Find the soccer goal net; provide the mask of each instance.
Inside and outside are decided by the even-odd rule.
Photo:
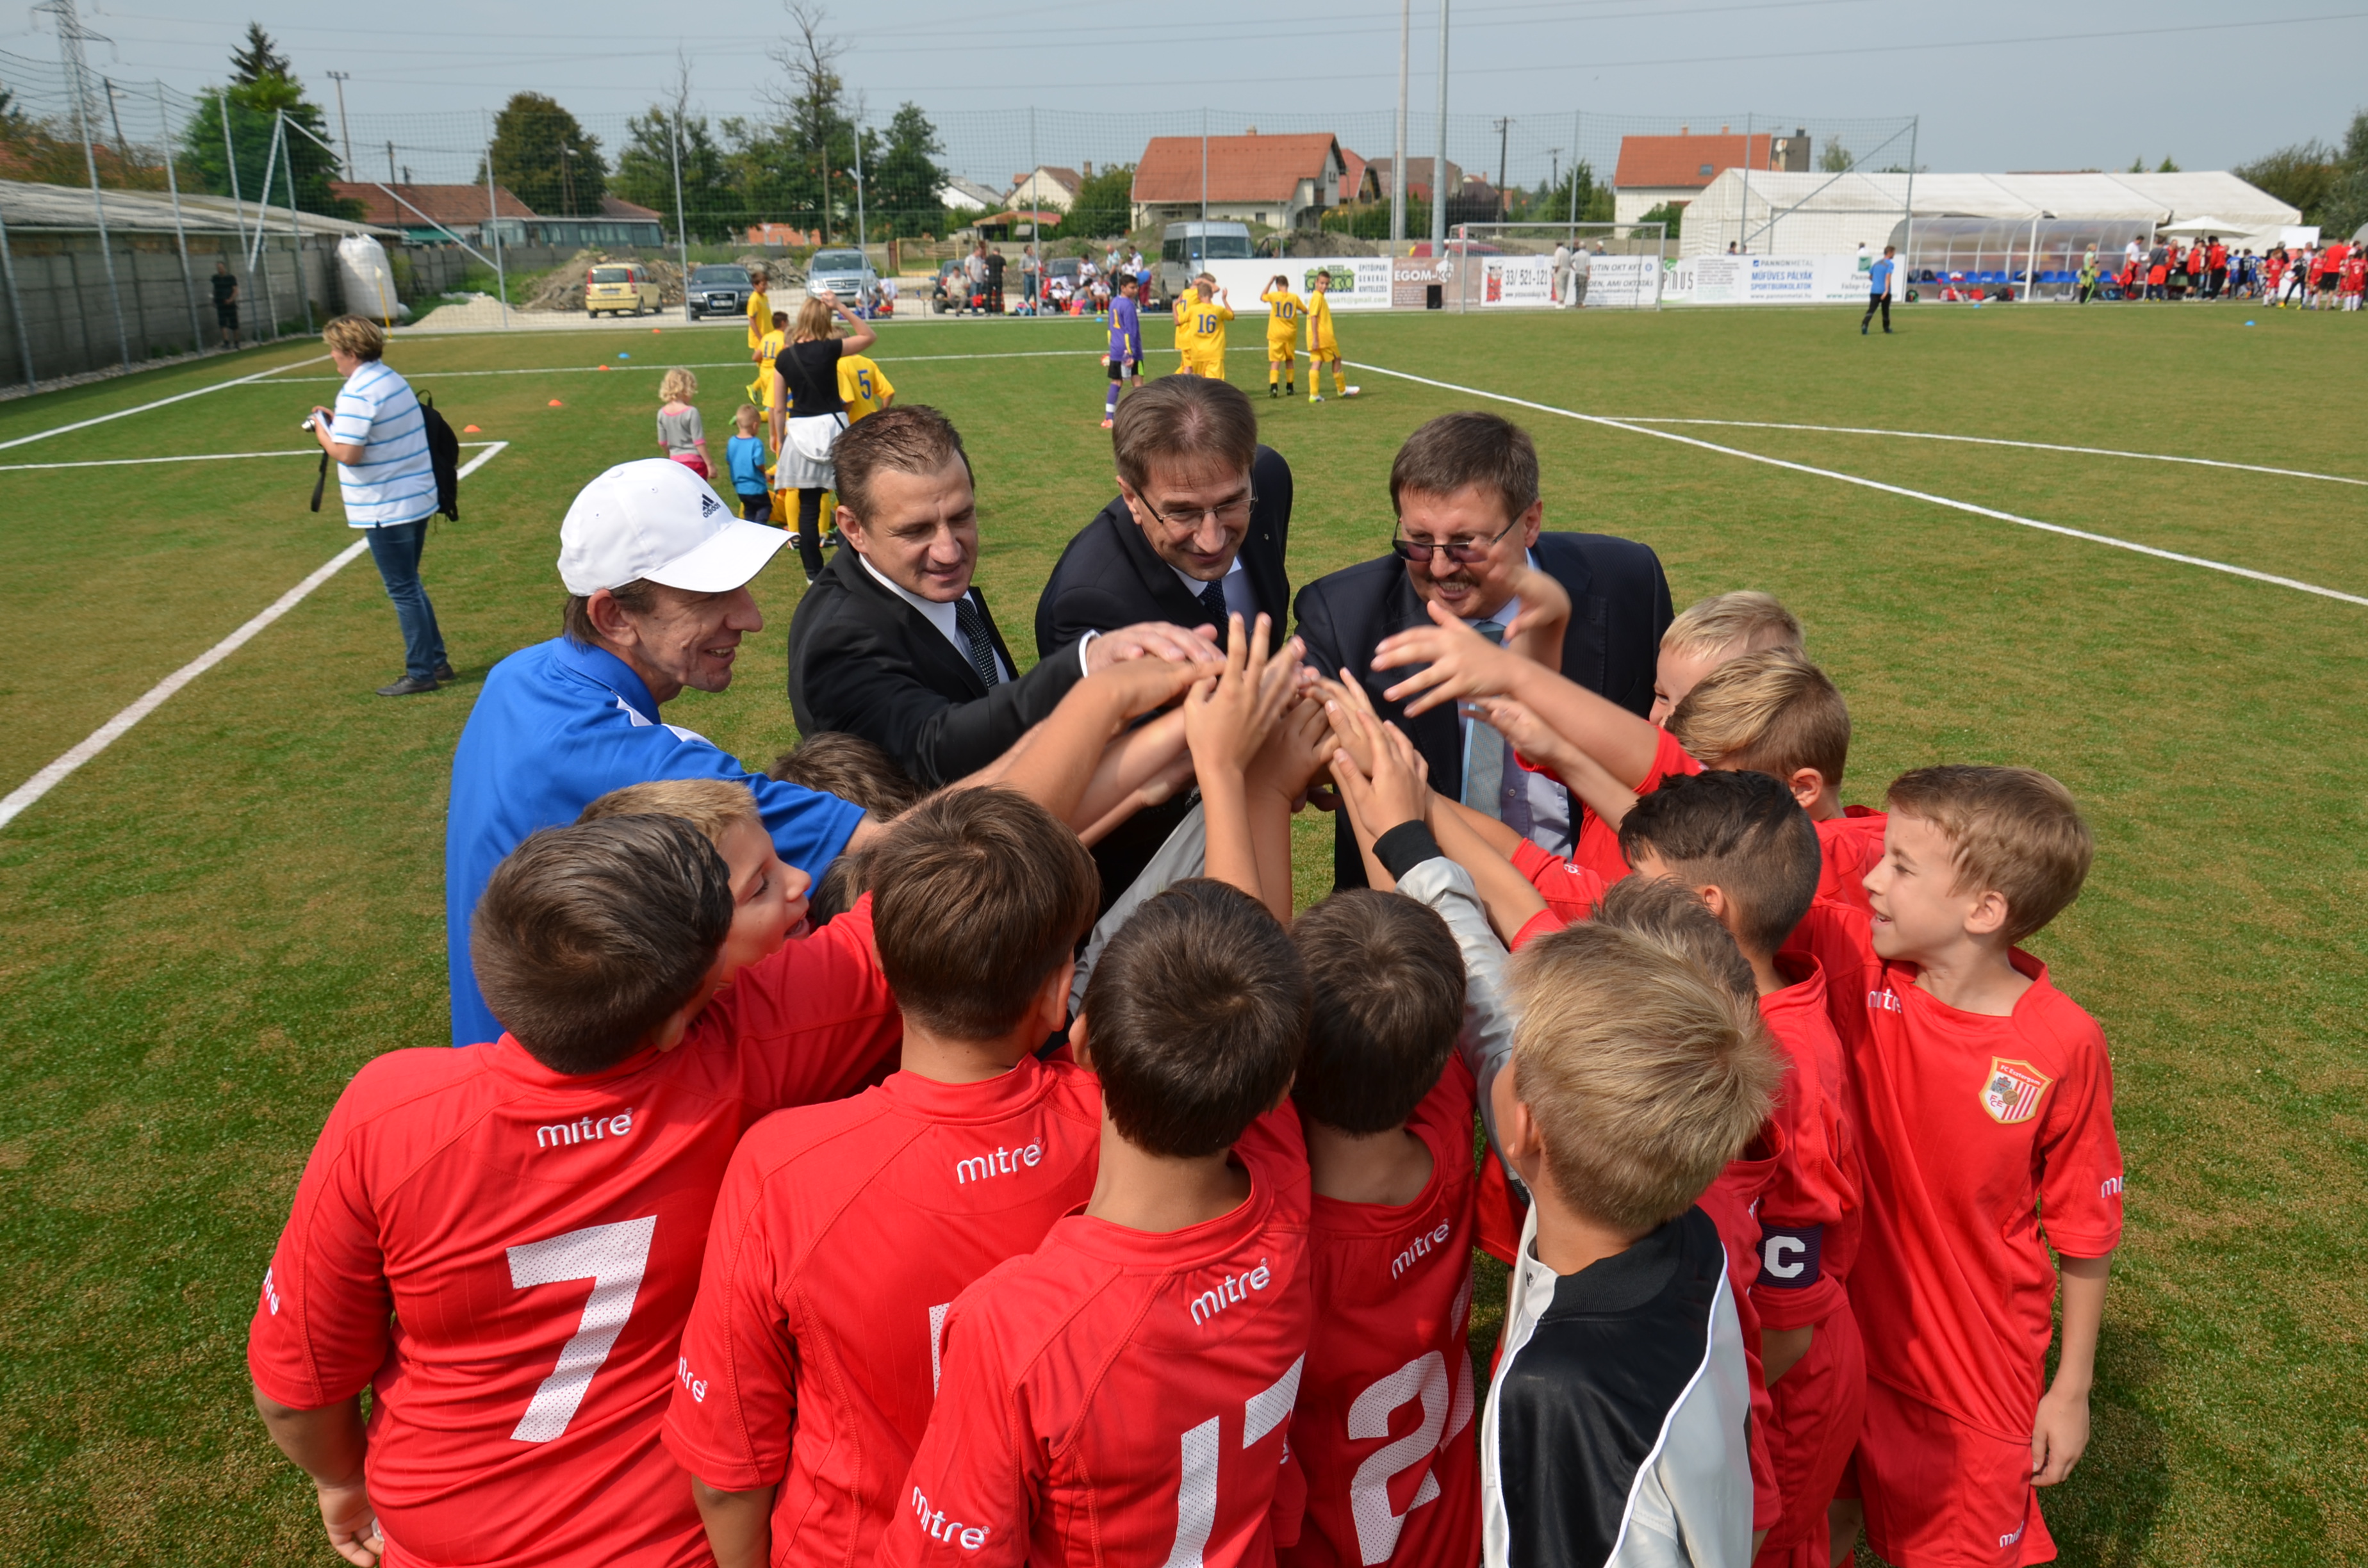
[[[1445,260],[1452,268],[1445,291],[1449,308],[1461,311],[1520,308],[1658,309],[1668,247],[1667,225],[1662,222],[1580,222],[1461,223],[1450,239]]]

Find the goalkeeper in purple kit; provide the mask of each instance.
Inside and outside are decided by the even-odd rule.
[[[1141,282],[1136,275],[1127,274],[1119,278],[1119,291],[1110,307],[1107,352],[1101,358],[1109,373],[1102,428],[1111,428],[1123,379],[1131,378],[1139,391],[1144,352],[1137,299]]]

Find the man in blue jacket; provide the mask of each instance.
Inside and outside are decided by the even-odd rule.
[[[490,672],[454,756],[447,839],[447,922],[454,1045],[495,1040],[502,1033],[475,984],[469,937],[476,903],[495,867],[531,832],[569,823],[595,798],[629,784],[666,778],[728,778],[748,785],[782,859],[818,879],[830,861],[871,829],[858,805],[753,773],[696,732],[662,722],[659,706],[687,688],[721,692],[730,685],[741,639],[764,625],[748,585],[790,536],[781,530],[738,520],[705,482],[677,462],[654,458],[619,465],[593,479],[573,503],[562,526],[559,572],[568,592],[564,635],[511,654]]]

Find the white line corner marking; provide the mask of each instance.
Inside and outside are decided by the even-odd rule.
[[[1352,362],[1358,368],[1405,381],[1639,435],[1647,436],[1801,473],[1824,478],[1997,520],[2368,608],[2368,598],[2295,579],[2044,521],[1929,493],[1725,446],[1624,420],[1581,413],[1553,405],[1396,370],[1369,362]]]
[[[0,827],[6,824],[154,711],[176,692],[231,654],[290,610],[370,547],[367,538],[356,540],[278,598],[273,603],[195,659],[172,673],[74,746],[0,801]],[[458,471],[464,478],[505,449],[507,442],[495,442]]]

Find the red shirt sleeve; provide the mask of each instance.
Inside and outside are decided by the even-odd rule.
[[[685,1471],[719,1490],[743,1491],[780,1482],[786,1471],[797,1402],[797,1354],[784,1306],[791,1261],[778,1251],[765,1200],[768,1175],[751,1141],[743,1141],[727,1171],[709,1233],[699,1290],[682,1335],[671,1403],[662,1431],[666,1445]]]
[[[338,1099],[305,1166],[290,1217],[267,1271],[250,1332],[248,1364],[255,1384],[269,1399],[293,1409],[311,1410],[338,1403],[364,1388],[389,1354],[392,1301],[364,1159],[367,1125],[360,1105],[384,1069],[383,1059],[362,1069]]]
[[[994,1327],[975,1315],[976,1292],[996,1276],[989,1274],[956,1301],[947,1324],[943,1382],[876,1561],[881,1568],[915,1568],[923,1563],[993,1568],[1027,1562],[1035,1505],[1046,1487],[1042,1451],[1027,1423],[1023,1391],[1008,1387]],[[974,1309],[971,1332],[963,1333],[964,1308]]]
[[[1845,1302],[1842,1285],[1821,1267],[1826,1236],[1840,1225],[1854,1187],[1827,1135],[1833,1119],[1812,1063],[1804,1069],[1796,1060],[1785,1074],[1775,1119],[1785,1128],[1784,1147],[1755,1209],[1759,1230],[1758,1267],[1737,1283],[1748,1288],[1764,1328],[1782,1330],[1816,1324]]]
[[[712,1003],[700,1026],[721,1028],[733,1039],[750,1104],[768,1108],[836,1099],[854,1091],[901,1040],[901,1016],[881,969],[872,937],[872,904],[868,893],[837,919],[750,966]]]
[[[2119,1246],[2123,1223],[2123,1163],[2112,1117],[2112,1072],[2103,1034],[2093,1019],[2066,998],[2059,998],[2060,1016],[2049,1018],[2072,1037],[2066,1043],[2067,1067],[2046,1108],[2047,1127],[2041,1140],[2041,1211],[2047,1240],[2059,1253],[2077,1257],[2102,1257]]]
[[[1549,911],[1557,916],[1557,923],[1548,929],[1589,919],[1607,885],[1601,875],[1585,866],[1565,861],[1526,839],[1512,852],[1511,864],[1546,900]]]

